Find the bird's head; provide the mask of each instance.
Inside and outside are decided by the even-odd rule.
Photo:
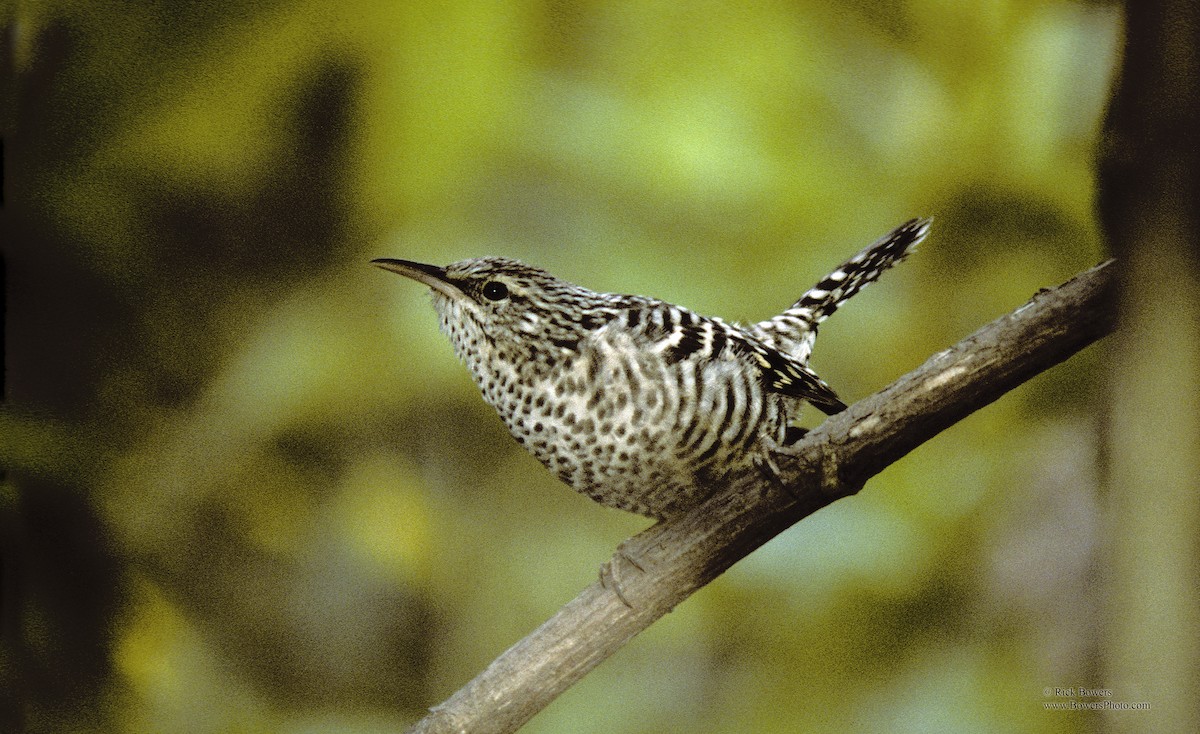
[[[523,352],[532,347],[550,352],[570,348],[588,333],[609,320],[596,315],[611,303],[612,296],[597,293],[557,278],[544,270],[504,257],[483,257],[459,261],[443,267],[396,259],[378,259],[371,262],[382,268],[420,282],[432,290],[434,306],[441,318],[441,327],[455,345],[460,357],[469,361],[471,353],[507,347],[522,348]]]

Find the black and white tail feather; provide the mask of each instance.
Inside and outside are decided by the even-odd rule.
[[[819,324],[836,311],[842,303],[879,278],[882,273],[905,259],[928,233],[932,218],[909,220],[850,258],[831,272],[805,293],[783,313],[748,327],[751,332],[769,346],[802,363],[807,362],[811,353]]]

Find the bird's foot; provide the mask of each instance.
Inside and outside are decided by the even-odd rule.
[[[794,486],[790,483],[785,481],[778,464],[775,460],[775,455],[794,456],[799,455],[793,446],[807,433],[806,429],[789,426],[785,438],[785,443],[781,444],[771,437],[762,438],[763,454],[754,460],[754,465],[763,476],[773,485],[796,501],[800,501],[801,497]]]
[[[756,469],[775,487],[797,501],[801,498],[788,483],[783,480],[780,470],[771,453],[769,452],[763,456],[755,459],[754,464]]]
[[[632,566],[640,572],[645,572],[644,568],[635,557],[624,549],[625,542],[622,542],[617,548],[613,558],[601,564],[599,574],[602,587],[611,590],[625,606],[634,609],[634,607],[625,596],[621,582],[621,573],[622,561]]]
[[[816,487],[825,495],[837,497],[855,493],[861,488],[861,484],[851,487],[840,466],[840,452],[827,447],[816,456],[812,456],[807,446],[802,450],[796,444],[804,434],[800,433],[795,439],[781,445],[771,438],[763,437],[763,455],[754,462],[759,471],[772,483],[798,501],[802,499],[799,487],[795,482],[785,482],[775,458],[779,456],[799,458],[809,470],[815,470]],[[793,435],[789,428],[789,438]]]

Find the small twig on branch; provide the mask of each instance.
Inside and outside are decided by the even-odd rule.
[[[597,581],[542,625],[495,660],[483,672],[411,728],[409,732],[512,732],[645,628],[736,562],[794,523],[835,500],[857,492],[868,479],[944,429],[1032,377],[1072,356],[1113,329],[1114,267],[1111,260],[1081,274],[1061,286],[1039,292],[1029,303],[989,324],[883,390],[825,421],[778,461],[791,492],[782,493],[755,471],[731,477],[711,498],[692,511],[652,527],[629,540],[611,560],[631,609]],[[641,569],[633,567],[623,556],[635,557]]]

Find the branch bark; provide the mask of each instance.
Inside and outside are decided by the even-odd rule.
[[[878,393],[828,419],[778,459],[789,492],[782,492],[755,471],[733,476],[705,502],[688,513],[656,525],[624,542],[609,564],[631,608],[597,580],[542,625],[495,660],[484,671],[408,730],[412,732],[512,732],[637,634],[719,574],[782,531],[836,499],[856,493],[868,479],[944,429],[1113,331],[1113,264],[1111,260],[1082,273],[1059,287],[1038,292],[1029,303],[989,324]]]

